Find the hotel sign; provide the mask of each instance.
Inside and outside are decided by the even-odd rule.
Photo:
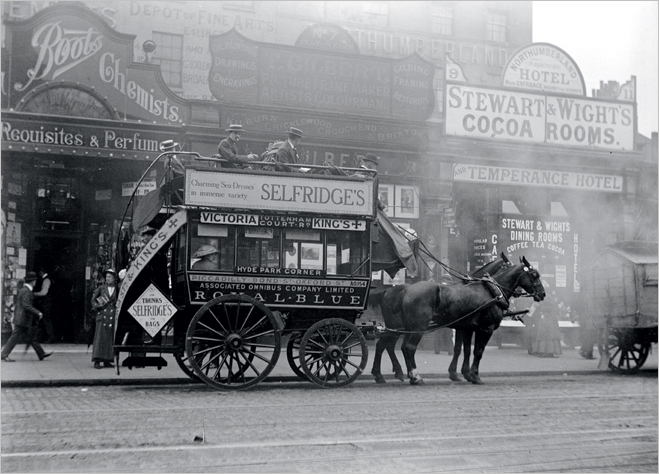
[[[446,90],[446,134],[467,137],[596,148],[633,151],[634,145],[635,116],[633,103],[564,97],[475,87],[448,83]]]
[[[556,188],[606,192],[619,193],[623,192],[623,176],[615,175],[604,175],[588,173],[569,172],[550,170],[544,170],[465,164],[455,164],[453,168],[453,177],[454,181],[513,185]]]
[[[324,214],[338,214],[362,216],[372,216],[374,211],[373,200],[373,181],[323,180],[305,177],[252,174],[246,175],[231,173],[212,172],[186,169],[185,204],[187,205],[244,209],[287,211]]]
[[[586,95],[585,83],[580,70],[575,62],[566,52],[555,46],[545,43],[535,43],[524,47],[515,52],[509,60],[502,74],[502,84],[507,87],[526,89],[538,92],[558,93],[582,96]]]

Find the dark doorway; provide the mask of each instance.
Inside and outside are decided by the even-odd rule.
[[[83,300],[85,279],[84,274],[84,257],[81,252],[80,237],[76,236],[68,237],[46,235],[36,235],[34,241],[33,266],[35,270],[42,267],[50,274],[52,282],[52,309],[51,317],[56,338],[55,342],[75,343],[82,324],[82,316],[81,312],[85,306]]]

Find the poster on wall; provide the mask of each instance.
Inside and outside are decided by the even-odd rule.
[[[379,201],[385,206],[383,212],[389,217],[395,217],[394,212],[394,184],[379,184],[378,189],[378,193]]]
[[[395,217],[400,218],[404,218],[417,219],[419,216],[419,199],[418,186],[395,185]]]

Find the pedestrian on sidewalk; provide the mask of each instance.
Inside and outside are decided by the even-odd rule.
[[[35,303],[37,307],[42,312],[43,317],[37,324],[36,331],[42,324],[46,333],[46,338],[43,343],[51,343],[56,341],[56,339],[52,319],[52,280],[49,274],[43,267],[39,267],[37,271],[38,277],[39,277],[34,289]]]
[[[113,344],[115,312],[118,291],[117,284],[117,275],[114,269],[109,269],[105,271],[105,283],[97,288],[93,295],[91,305],[96,312],[95,323],[95,330],[93,346],[92,359],[95,369],[100,369],[104,367],[115,367],[112,363],[114,357]]]
[[[552,290],[546,297],[544,301],[540,304],[536,313],[540,316],[537,322],[537,327],[535,337],[532,344],[532,349],[535,356],[542,357],[558,357],[562,354],[560,329],[559,324],[560,307],[557,300],[556,290]],[[548,290],[548,285],[543,281],[543,286]]]
[[[35,272],[30,271],[26,273],[23,287],[18,290],[15,301],[14,319],[13,321],[14,327],[11,335],[1,353],[1,360],[5,362],[14,362],[14,360],[9,358],[10,353],[19,342],[26,339],[29,345],[33,347],[39,359],[43,360],[53,354],[51,353],[46,353],[38,341],[35,333],[32,329],[34,318],[42,319],[43,315],[38,309],[33,306],[33,301],[34,297],[33,290],[37,277]]]

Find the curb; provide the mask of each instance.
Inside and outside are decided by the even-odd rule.
[[[58,387],[101,386],[148,386],[202,384],[202,382],[187,378],[165,378],[161,379],[155,378],[111,379],[75,379],[10,381],[2,382],[2,388],[25,388]],[[537,376],[561,376],[613,374],[608,370],[579,370],[577,371],[540,371],[518,372],[502,372],[480,373],[483,378],[496,377]],[[295,376],[275,376],[266,378],[262,383],[283,383],[306,382]],[[423,375],[424,379],[448,379],[448,374],[429,373]],[[392,374],[383,376],[388,381],[398,380]],[[362,376],[354,382],[369,381],[366,377]],[[453,382],[457,383],[467,383],[465,382]]]

